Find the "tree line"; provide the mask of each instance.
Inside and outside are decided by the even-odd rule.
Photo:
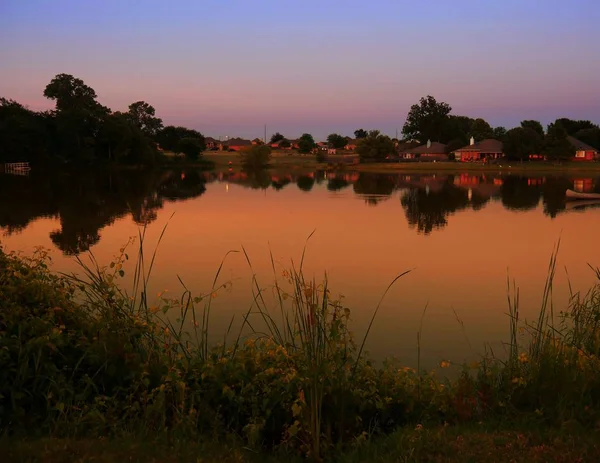
[[[156,116],[155,108],[146,102],[138,101],[130,104],[126,112],[114,111],[98,102],[96,92],[80,79],[68,74],[57,74],[44,89],[43,96],[55,102],[54,110],[34,112],[14,100],[0,98],[0,163],[26,161],[37,163],[46,161],[75,162],[102,161],[129,164],[154,164],[161,158],[160,150],[182,153],[190,160],[196,160],[206,148],[205,137],[196,130],[174,126],[164,126],[162,120]],[[450,153],[468,144],[471,137],[478,141],[488,138],[494,138],[504,142],[504,154],[511,159],[525,160],[533,153],[560,160],[572,157],[575,151],[567,137],[572,136],[600,150],[600,127],[590,121],[561,118],[550,124],[545,130],[539,121],[525,120],[516,128],[493,127],[483,119],[451,114],[452,106],[429,95],[411,106],[402,130],[403,140],[391,138],[377,130],[358,129],[354,132],[355,140],[333,132],[327,136],[327,147],[341,150],[351,142],[356,144],[355,152],[365,161],[384,159],[396,151],[398,144],[410,140],[415,140],[423,144],[430,140],[446,144],[446,151]],[[305,133],[293,143],[298,152],[307,154],[316,151],[317,144],[311,134]],[[270,150],[265,145],[247,157],[249,164],[263,164],[268,161]],[[277,131],[271,138],[269,145],[277,143],[280,148],[292,148],[292,142]],[[254,145],[263,145],[261,139],[254,139]]]
[[[475,119],[465,116],[453,115],[451,106],[444,102],[437,102],[435,98],[429,95],[420,99],[419,103],[411,106],[402,133],[406,139],[415,139],[424,144],[429,140],[446,144],[448,154],[468,144],[471,136],[476,141],[491,138],[502,141],[504,145],[504,153],[509,159],[524,160],[533,154],[544,155],[551,159],[570,159],[574,154],[574,148],[567,137],[571,136],[595,148],[600,150],[600,126],[588,120],[573,120],[566,118],[560,118],[548,125],[545,131],[540,121],[530,120],[523,120],[518,127],[508,130],[504,127],[492,127],[486,120],[479,118]]]
[[[80,79],[68,74],[57,74],[45,88],[43,93],[46,98],[55,102],[55,108],[48,111],[33,111],[12,99],[0,98],[0,163],[26,161],[33,163],[54,162],[72,163],[78,162],[103,161],[128,164],[155,164],[161,155],[158,147],[185,154],[188,158],[196,159],[205,148],[205,138],[200,132],[183,127],[163,126],[162,120],[156,116],[154,107],[141,100],[129,105],[127,112],[114,111],[98,102],[96,92]]]
[[[526,160],[531,155],[545,156],[550,159],[561,160],[572,158],[575,150],[567,137],[571,136],[595,148],[600,150],[600,126],[588,120],[573,120],[566,118],[560,118],[547,126],[546,131],[540,122],[535,120],[523,120],[520,125],[509,130],[501,126],[493,127],[484,119],[452,114],[452,107],[447,103],[438,101],[429,95],[420,99],[418,103],[411,106],[402,130],[403,140],[392,138],[376,130],[357,129],[354,133],[356,146],[355,151],[362,160],[369,161],[383,160],[395,151],[400,143],[414,141],[424,144],[428,141],[444,143],[448,154],[469,144],[471,137],[477,142],[486,139],[496,139],[503,142],[505,157],[515,160]],[[328,147],[338,149],[344,148],[352,139],[332,132],[327,138]],[[313,137],[305,133],[297,142],[299,153],[310,153],[316,146]],[[270,144],[277,143],[283,148],[290,148],[291,142],[278,132],[271,137]]]

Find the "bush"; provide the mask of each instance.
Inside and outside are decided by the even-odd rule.
[[[197,160],[202,152],[206,148],[202,140],[197,138],[182,138],[179,142],[177,146],[177,150],[185,155],[186,159],[193,161]]]
[[[267,145],[254,145],[250,147],[243,150],[240,154],[242,158],[242,164],[244,168],[252,169],[263,168],[267,167],[271,158],[271,147]]]

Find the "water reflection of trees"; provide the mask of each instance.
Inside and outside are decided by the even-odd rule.
[[[382,201],[390,198],[396,187],[397,177],[393,175],[373,174],[367,174],[361,173],[353,185],[353,192],[365,198],[365,203],[369,205],[377,205]]]
[[[9,234],[20,231],[33,221],[43,217],[59,217],[60,228],[51,232],[50,237],[53,243],[66,254],[72,255],[87,250],[100,240],[100,230],[129,213],[138,224],[150,223],[156,219],[158,210],[163,207],[164,202],[197,197],[206,192],[205,181],[195,170],[161,172],[151,171],[128,170],[113,172],[61,173],[57,174],[32,172],[30,177],[2,176],[0,183],[0,197],[9,199],[0,201],[0,226]]]
[[[146,224],[156,220],[158,212],[167,201],[183,201],[203,195],[206,191],[206,184],[213,181],[224,181],[248,188],[278,191],[293,183],[303,192],[314,191],[315,185],[333,192],[352,186],[353,193],[363,198],[368,205],[375,205],[391,197],[396,190],[402,190],[401,203],[410,226],[425,234],[446,226],[449,215],[464,209],[478,211],[492,199],[497,199],[507,210],[526,211],[534,209],[542,202],[544,214],[553,217],[562,212],[573,210],[565,202],[565,190],[574,187],[574,180],[566,177],[526,177],[515,175],[464,174],[458,175],[410,174],[386,174],[343,172],[318,172],[282,175],[263,169],[236,172],[200,172],[192,170],[148,171],[133,170],[75,173],[56,173],[33,170],[30,177],[2,175],[0,181],[0,229],[9,234],[18,232],[40,217],[59,218],[60,226],[49,235],[53,243],[66,254],[75,254],[86,250],[99,241],[101,230],[118,219],[130,215],[137,224]],[[586,178],[578,182],[598,191],[600,187],[598,179]]]
[[[301,175],[297,178],[296,183],[298,188],[303,191],[307,192],[311,191],[315,183],[315,179],[314,176],[305,175]]]
[[[540,187],[536,185],[530,185],[529,179],[524,177],[511,177],[504,178],[500,191],[501,199],[503,206],[510,210],[526,211],[537,208],[541,195]]]
[[[416,228],[421,233],[428,234],[435,230],[446,226],[448,222],[447,218],[451,214],[462,209],[470,208],[481,208],[489,199],[476,192],[473,192],[470,200],[468,190],[458,187],[447,181],[439,188],[435,190],[429,190],[426,188],[411,188],[402,195],[401,199],[401,203],[405,210],[406,217],[410,227]]]
[[[340,175],[336,175],[328,179],[327,186],[327,190],[334,192],[337,191],[341,190],[349,186],[351,186],[350,185],[349,181],[344,178],[344,176]]]

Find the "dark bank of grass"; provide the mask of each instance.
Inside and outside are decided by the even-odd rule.
[[[507,463],[596,463],[600,454],[600,431],[581,427],[575,424],[556,429],[524,422],[510,426],[505,423],[497,425],[486,423],[468,425],[425,427],[404,427],[388,435],[358,442],[326,460],[341,463],[395,463],[399,462],[412,463],[438,462],[457,463],[482,462]],[[121,438],[90,438],[68,439],[55,438],[23,439],[0,439],[0,454],[4,463],[62,463],[85,462],[107,463],[120,462],[193,463],[233,463],[244,462],[253,463],[300,462],[304,459],[297,455],[252,450],[240,442],[228,443],[210,443],[187,439],[183,440],[151,437],[145,439]]]
[[[526,325],[519,317],[518,290],[512,289],[509,299],[510,340],[507,357],[483,356],[477,364],[461,366],[455,380],[436,377],[435,372],[417,371],[389,361],[376,366],[364,354],[364,339],[355,341],[348,327],[351,312],[332,296],[326,280],[305,279],[301,262],[280,274],[273,263],[275,283],[264,287],[253,277],[253,296],[243,322],[255,335],[246,339],[230,331],[221,346],[209,346],[211,301],[230,284],[220,280],[220,267],[207,293],[194,296],[184,285],[180,298],[161,298],[154,304],[147,290],[155,255],[144,254],[141,233],[130,294],[119,284],[128,255],[125,247],[110,265],[103,267],[92,258],[81,262],[81,276],[56,275],[48,269],[46,252],[39,250],[30,258],[0,252],[0,422],[6,445],[15,451],[38,448],[51,462],[75,453],[85,462],[101,449],[140,461],[230,461],[304,458],[333,461],[455,461],[464,452],[477,462],[498,446],[497,455],[532,455],[561,452],[585,462],[600,423],[600,286],[596,285],[586,294],[575,294],[561,314],[553,307],[551,298],[558,248],[551,259],[538,322]]]

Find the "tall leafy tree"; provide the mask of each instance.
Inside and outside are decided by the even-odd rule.
[[[575,153],[575,149],[568,139],[568,134],[563,125],[557,121],[554,123],[549,125],[547,131],[544,144],[544,152],[550,159],[559,160],[567,160],[573,157]]]
[[[600,150],[600,128],[589,128],[587,129],[583,129],[575,133],[574,136],[577,139],[595,148]]]
[[[298,151],[303,154],[310,153],[316,145],[315,141],[312,135],[304,132],[298,141]]]
[[[500,126],[493,128],[493,138],[500,140],[503,140],[507,132],[507,129],[504,127]]]
[[[338,149],[340,149],[347,145],[347,139],[343,136],[335,133],[331,133],[333,134],[328,135],[327,140],[331,147]]]
[[[0,163],[21,161],[38,162],[48,157],[51,149],[50,134],[46,123],[47,119],[46,115],[33,112],[15,101],[0,97]]]
[[[205,137],[198,131],[179,126],[167,126],[157,133],[156,140],[162,149],[169,151],[178,151],[180,141],[185,138],[192,138],[199,139],[204,146],[205,142]]]
[[[368,136],[368,132],[366,130],[362,129],[358,129],[354,131],[355,138],[358,139],[366,138]]]
[[[476,141],[480,141],[488,138],[492,138],[494,134],[493,130],[489,123],[483,119],[477,117],[472,123],[470,129],[470,133]]]
[[[507,158],[524,161],[528,159],[530,154],[539,154],[543,148],[543,136],[538,133],[538,131],[530,127],[519,127],[511,129],[507,132],[504,138],[503,151]]]
[[[598,128],[598,125],[588,120],[573,120],[566,118],[560,118],[555,121],[555,124],[559,124],[563,127],[567,134],[572,136],[576,133],[582,130]]]
[[[377,130],[373,130],[369,132],[367,137],[362,139],[358,144],[355,151],[357,152],[361,161],[373,161],[382,160],[394,153],[395,149],[393,141],[387,136],[382,134]]]
[[[285,138],[281,133],[277,132],[274,134],[273,134],[270,140],[270,144],[276,143],[284,139]]]
[[[103,119],[111,112],[96,101],[97,96],[94,90],[88,86],[80,79],[68,74],[58,74],[51,81],[44,90],[45,97],[56,102],[55,118],[57,142],[60,151],[66,158],[75,159],[92,158],[94,149],[95,139],[101,127]]]
[[[133,103],[129,106],[128,115],[132,123],[138,127],[145,134],[150,137],[155,137],[156,135],[163,127],[162,119],[155,116],[155,108],[149,104],[143,101],[140,101]]]
[[[442,102],[438,103],[433,96],[429,95],[421,98],[419,103],[411,106],[405,123],[403,127],[402,132],[406,138],[414,138],[424,143],[428,140],[437,141],[443,139],[444,135],[445,127],[448,123],[450,113],[452,108],[449,104]]]
[[[539,121],[533,120],[523,120],[520,124],[522,128],[529,128],[533,130],[538,133],[541,137],[545,136],[544,130],[542,125]]]

